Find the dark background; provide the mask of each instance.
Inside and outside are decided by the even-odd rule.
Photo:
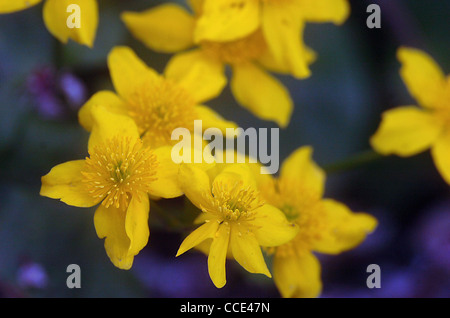
[[[81,104],[95,92],[112,88],[105,59],[114,45],[129,45],[153,68],[161,72],[170,55],[153,53],[131,37],[118,17],[123,10],[142,10],[165,1],[117,1],[100,1],[100,22],[94,49],[89,49],[72,42],[64,47],[47,32],[42,20],[42,4],[22,12],[0,16],[0,297],[280,297],[271,279],[246,272],[234,262],[227,262],[227,286],[217,290],[208,277],[206,256],[193,252],[174,258],[182,238],[179,229],[185,227],[184,200],[179,199],[152,205],[150,220],[151,234],[149,245],[138,255],[131,271],[118,270],[107,258],[102,241],[97,238],[93,223],[93,209],[83,209],[67,206],[60,202],[39,196],[40,178],[58,163],[86,157],[87,133],[78,125],[76,113]],[[320,255],[324,288],[322,297],[450,297],[450,203],[449,188],[439,175],[428,152],[406,159],[394,157],[371,158],[368,140],[377,128],[382,111],[398,106],[414,104],[398,74],[397,47],[404,45],[422,49],[434,57],[447,75],[450,71],[449,48],[449,22],[450,0],[353,0],[351,17],[340,27],[330,24],[308,24],[304,41],[318,53],[318,59],[312,66],[313,77],[301,81],[286,77],[279,77],[289,87],[296,105],[290,126],[280,132],[280,155],[282,160],[298,147],[308,145],[314,146],[314,159],[329,172],[326,196],[342,201],[356,211],[366,211],[379,219],[379,228],[358,248],[337,256]],[[258,120],[234,102],[227,88],[221,97],[207,103],[225,117],[234,120],[242,127],[277,127],[269,123]],[[382,29],[368,29],[366,8],[370,3],[380,4],[382,12]],[[81,289],[68,289],[66,285],[68,264],[78,264],[81,268]],[[381,289],[367,289],[368,264],[378,264],[381,268]]]

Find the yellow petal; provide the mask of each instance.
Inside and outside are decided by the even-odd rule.
[[[256,227],[253,231],[259,244],[266,247],[277,246],[287,243],[291,240],[298,234],[299,228],[293,224],[288,222],[283,212],[271,205],[267,204],[253,211],[255,214],[255,218],[251,224]]]
[[[102,106],[109,111],[120,114],[124,115],[128,114],[124,101],[114,93],[110,91],[101,91],[94,94],[80,109],[78,115],[79,122],[87,131],[91,131],[94,123],[92,116],[92,108],[98,106]]]
[[[159,76],[155,71],[147,66],[136,54],[130,47],[119,46],[112,49],[108,56],[108,66],[113,84],[118,94],[127,101],[129,96],[133,94],[138,86],[148,79],[153,79]]]
[[[303,188],[308,190],[310,194],[312,193],[319,198],[323,197],[326,176],[324,171],[312,160],[313,148],[306,146],[297,149],[284,161],[281,167],[280,176],[281,181],[286,180],[286,181],[301,184]]]
[[[238,174],[247,176],[250,185],[255,188],[259,187],[260,184],[263,184],[272,178],[267,168],[257,161],[257,158],[252,157],[237,151],[236,149],[232,149],[232,151],[227,151],[226,147],[223,149],[215,149],[214,157],[216,161],[215,167],[210,167],[207,171],[210,176],[212,180],[227,168],[229,170],[231,165],[235,165],[237,162],[237,166],[230,169],[245,169],[245,171],[242,171]]]
[[[221,42],[237,40],[246,36],[256,31],[260,24],[260,10],[258,1],[238,0],[205,0],[201,17],[198,19],[195,34],[195,42],[198,43],[201,41],[208,40]]]
[[[280,74],[296,76],[295,68],[290,66],[295,64],[288,62],[291,60],[295,62],[295,59],[301,59],[302,63],[306,63],[307,67],[311,64],[316,61],[317,55],[312,49],[303,44],[302,53],[296,56],[292,56],[291,52],[287,52],[287,55],[282,55],[286,52],[282,52],[277,46],[274,51],[280,51],[281,55],[286,57],[286,59],[280,58],[278,61],[271,50],[266,50],[257,58],[257,62],[264,67],[268,71]],[[299,69],[301,70],[303,66],[300,65]],[[282,42],[284,40],[280,39],[278,40]],[[302,74],[301,72],[297,72],[297,74]]]
[[[260,273],[265,275],[271,278],[272,277],[268,269],[266,264],[259,244],[253,233],[247,231],[247,229],[241,225],[237,224],[233,224],[231,227],[230,244],[232,254],[236,261],[244,268],[251,273]]]
[[[295,2],[290,1],[273,3],[271,2],[265,3],[262,18],[262,25],[265,38],[270,51],[273,55],[274,60],[280,69],[286,69],[296,78],[307,78],[311,73],[308,66],[311,60],[308,50],[305,46],[302,39],[303,35],[304,26],[299,9]]]
[[[274,281],[282,297],[287,298],[315,298],[320,295],[322,288],[322,284],[320,275],[321,267],[319,262],[315,256],[309,252],[305,252],[300,255],[293,255],[289,257],[275,256],[273,263],[273,271]]]
[[[394,154],[405,157],[415,155],[428,149],[436,140],[442,129],[440,122],[432,114],[413,106],[405,106],[392,109],[383,113],[381,123],[378,129],[370,141],[373,148],[378,152],[384,155]]]
[[[178,256],[193,248],[208,239],[212,239],[217,231],[219,226],[218,222],[212,221],[214,222],[209,222],[205,223],[195,230],[184,239],[177,252],[177,256]]]
[[[436,142],[432,147],[432,155],[436,166],[438,170],[446,182],[450,184],[450,133],[448,132],[439,137]]]
[[[210,206],[212,198],[211,191],[211,184],[210,179],[207,173],[203,170],[193,164],[181,164],[179,172],[179,178],[178,180],[180,187],[185,194],[185,195],[197,208],[202,209],[202,207],[208,208]]]
[[[289,123],[293,109],[293,102],[287,89],[283,86],[281,82],[264,71],[255,65],[249,64],[243,64],[233,67],[233,74],[231,84],[232,91],[237,101],[255,115],[261,119],[275,121],[280,127],[285,128]]]
[[[198,116],[198,119],[202,120],[203,129],[212,128],[218,128],[224,134],[226,134],[226,129],[231,128],[235,129],[238,128],[237,124],[231,121],[226,121],[223,117],[208,106],[200,105],[195,106],[195,110]]]
[[[213,241],[212,241],[208,258],[208,269],[210,277],[212,281],[217,288],[222,288],[226,283],[226,270],[225,266],[228,248],[230,233],[230,229],[229,225],[221,224],[218,229],[214,236]]]
[[[91,112],[93,120],[92,132],[91,132],[88,143],[88,148],[90,152],[98,145],[103,143],[109,139],[119,136],[125,138],[129,138],[134,141],[140,138],[138,128],[135,123],[130,117],[114,113],[107,110],[102,106],[99,105],[92,107]]]
[[[43,15],[45,24],[50,33],[63,43],[67,43],[69,38],[81,44],[92,47],[94,43],[98,22],[98,5],[96,0],[46,0],[43,9]],[[72,21],[72,15],[77,13],[77,10],[67,12],[70,5],[79,5],[79,14],[80,28],[76,27],[70,28],[68,22]]]
[[[10,13],[26,9],[35,5],[41,2],[43,0],[0,0],[0,14],[9,13]]]
[[[365,213],[354,213],[345,205],[336,201],[327,199],[322,201],[322,210],[323,226],[317,236],[318,237],[313,244],[313,250],[323,253],[336,254],[349,250],[357,246],[365,240],[366,236],[374,231],[378,223],[374,217]]]
[[[139,193],[138,195],[134,195],[131,200],[126,213],[125,226],[126,235],[127,235],[130,241],[130,245],[128,251],[128,255],[133,256],[137,255],[147,244],[148,242],[150,232],[149,231],[148,221],[150,208],[149,196],[145,193]]]
[[[227,79],[224,73],[224,65],[217,61],[207,57],[201,50],[195,50],[175,55],[169,62],[164,72],[166,77],[173,80],[186,89],[193,97],[199,103],[215,98],[222,92],[227,83]]]
[[[97,209],[94,215],[94,223],[97,234],[100,239],[105,239],[104,245],[107,254],[113,264],[118,268],[127,270],[131,268],[134,260],[134,255],[129,255],[130,239],[126,233],[125,227],[126,211],[120,208],[115,208],[113,205],[107,208],[101,204]]]
[[[446,83],[445,76],[439,66],[428,54],[416,49],[401,47],[397,53],[397,57],[402,64],[400,74],[411,95],[416,99],[421,106],[432,108],[436,108],[440,106],[445,95]]]
[[[183,193],[179,185],[178,178],[178,174],[180,165],[174,163],[171,157],[171,153],[172,147],[168,146],[163,146],[165,147],[160,147],[154,150],[154,154],[157,156],[158,164],[155,177],[158,178],[149,185],[150,189],[149,193],[153,196],[158,197],[167,198],[167,199],[181,196]]]
[[[330,22],[339,25],[345,22],[350,14],[350,5],[348,0],[297,0],[298,5],[304,19],[308,22],[319,22],[317,23]]]
[[[70,161],[56,166],[46,175],[42,177],[42,184],[40,192],[40,195],[55,199],[59,199],[68,205],[80,207],[91,207],[99,203],[99,199],[94,198],[84,189],[84,185],[82,181],[82,175],[81,171],[83,170],[85,164],[85,160],[78,160],[74,161]]]
[[[141,13],[128,12],[124,12],[121,17],[127,27],[133,35],[136,38],[152,49],[158,52],[173,53],[187,49],[193,45],[193,38],[195,23],[193,16],[179,5],[173,4],[163,4],[154,8],[145,11]]]
[[[216,171],[220,173],[214,177],[210,175],[211,179],[213,180],[213,184],[226,184],[232,187],[238,184],[241,189],[247,188],[251,191],[257,189],[256,181],[252,172],[247,164],[237,163],[231,164],[225,164],[223,169]],[[211,172],[215,170],[207,170]],[[258,202],[254,202],[255,204]]]

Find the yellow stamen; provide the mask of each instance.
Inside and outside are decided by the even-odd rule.
[[[181,87],[172,81],[159,77],[161,78],[146,81],[136,89],[127,102],[129,114],[136,122],[144,140],[159,141],[156,143],[166,144],[171,142],[171,134],[175,128],[183,127],[193,131],[193,123],[196,118],[195,108],[195,101],[191,95]]]
[[[244,38],[233,41],[225,42],[203,41],[201,45],[205,53],[211,57],[227,64],[239,64],[259,58],[267,48],[265,40],[261,30],[257,30],[257,31]]]
[[[155,174],[158,163],[156,157],[149,148],[143,147],[142,140],[132,140],[129,138],[123,138],[117,137],[107,141],[104,143],[95,147],[86,160],[86,164],[82,173],[86,191],[95,198],[100,198],[105,207],[113,206],[125,210],[127,208],[132,196],[142,192],[147,193],[149,190],[149,184],[156,180]]]
[[[279,208],[286,216],[288,220],[296,223],[300,229],[298,235],[291,241],[277,248],[275,252],[279,255],[292,255],[292,253],[299,254],[310,249],[312,242],[319,239],[321,234],[325,228],[325,220],[321,202],[319,195],[304,188],[297,182],[293,180],[284,179],[282,180],[276,180],[275,184],[263,186],[261,191],[267,202]]]
[[[259,193],[255,190],[249,187],[244,187],[242,182],[238,182],[234,184],[230,184],[221,182],[213,182],[212,189],[213,198],[211,204],[212,208],[207,209],[203,208],[202,210],[213,214],[216,216],[219,223],[233,222],[250,221],[254,218],[255,214],[254,210],[265,204],[259,200]]]

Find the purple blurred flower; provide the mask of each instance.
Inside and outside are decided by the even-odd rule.
[[[46,272],[44,268],[39,264],[31,262],[27,262],[20,267],[17,274],[17,282],[20,287],[25,288],[36,288],[40,289],[45,288],[48,284],[48,277]]]
[[[50,67],[43,67],[30,74],[27,80],[27,88],[31,96],[39,114],[45,118],[50,119],[59,119],[65,117],[72,111],[77,111],[86,100],[87,94],[86,88],[82,81],[74,75],[68,72],[62,72]]]
[[[412,234],[413,238],[413,243],[423,255],[435,265],[443,269],[450,274],[450,201],[445,201],[433,207],[424,213],[424,217],[420,219]]]
[[[66,73],[61,74],[60,78],[59,83],[60,88],[66,99],[70,107],[75,110],[78,110],[81,105],[86,101],[87,92],[86,88],[79,78],[68,72],[64,72]]]

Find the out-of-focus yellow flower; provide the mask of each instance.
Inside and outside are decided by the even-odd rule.
[[[112,112],[129,116],[135,121],[145,144],[154,147],[175,144],[171,139],[173,130],[182,127],[194,131],[194,120],[202,120],[202,128],[216,127],[225,132],[227,128],[236,128],[235,124],[225,120],[210,108],[201,104],[203,102],[217,95],[225,84],[225,80],[219,68],[215,69],[206,63],[193,65],[175,62],[167,68],[164,75],[160,75],[154,70],[150,68],[128,47],[114,47],[108,57],[108,64],[113,84],[117,93],[109,91],[101,91],[97,93],[80,109],[79,120],[82,126],[90,132],[92,125],[91,108],[97,105],[102,105]]]
[[[46,0],[43,7],[43,18],[46,26],[50,33],[63,43],[67,43],[70,38],[78,43],[91,47],[94,43],[98,22],[98,5],[96,0]],[[43,0],[0,0],[0,14],[5,13],[10,13],[23,10],[40,3]],[[67,25],[67,21],[70,16],[72,11],[68,11],[69,6],[73,4],[78,5],[80,9],[80,27],[71,28]]]
[[[226,284],[226,277],[225,266],[227,255],[234,258],[241,266],[251,273],[260,273],[271,277],[261,250],[261,246],[271,247],[282,244],[292,239],[298,233],[298,228],[294,225],[289,223],[281,211],[274,207],[261,201],[252,175],[246,164],[230,164],[219,170],[214,169],[206,171],[192,165],[183,165],[180,169],[180,185],[188,199],[203,212],[196,221],[203,224],[190,234],[182,243],[178,251],[177,256],[200,244],[209,243],[208,270],[211,278],[216,287],[221,288]]]
[[[144,146],[140,138],[137,126],[129,117],[109,112],[103,106],[96,106],[91,109],[92,119],[92,129],[88,146],[89,156],[84,160],[71,161],[55,166],[46,176],[42,177],[42,185],[40,195],[59,200],[69,205],[80,207],[91,207],[101,203],[95,211],[94,220],[95,229],[99,238],[105,238],[105,247],[107,254],[114,265],[122,269],[131,269],[134,257],[147,244],[149,236],[148,219],[150,207],[149,196],[164,198],[174,198],[183,194],[177,182],[178,166],[171,161],[171,148],[167,146],[153,149]]]
[[[267,250],[269,254],[273,254],[273,274],[275,283],[283,297],[317,297],[320,293],[322,288],[320,263],[312,252],[331,254],[337,254],[355,247],[363,241],[368,233],[372,232],[377,225],[377,220],[369,214],[361,213],[354,213],[345,205],[336,201],[323,198],[325,180],[326,176],[323,170],[315,164],[311,157],[313,150],[309,147],[301,147],[293,153],[283,162],[280,173],[280,177],[276,179],[268,175],[260,179],[259,183],[262,199],[283,211],[288,220],[298,225],[299,231],[295,238],[283,245]]]
[[[284,28],[264,28],[258,19],[257,27],[248,27],[252,22],[248,19],[247,8],[258,8],[269,4],[250,1],[243,3],[227,2],[228,9],[223,11],[219,10],[225,1],[204,2],[200,0],[191,0],[190,4],[194,11],[193,15],[180,6],[173,4],[165,4],[140,13],[126,12],[122,14],[122,19],[132,34],[150,48],[156,51],[166,53],[177,53],[170,62],[169,69],[175,65],[182,64],[186,65],[185,71],[202,66],[208,65],[215,77],[222,78],[225,65],[232,68],[231,89],[238,103],[261,119],[274,121],[281,127],[286,127],[289,123],[293,108],[293,102],[288,91],[280,81],[271,75],[269,71],[285,74],[291,74],[299,79],[310,76],[309,64],[315,59],[314,53],[302,43],[302,35],[305,20],[301,16],[289,17],[289,21]],[[205,37],[199,30],[205,31],[220,28],[222,33],[229,37]],[[258,11],[252,11],[251,17],[260,16]],[[273,44],[275,38],[280,42],[279,38],[283,39],[282,44]],[[209,13],[212,9],[216,14],[212,14],[204,15],[205,10]],[[215,21],[210,27],[208,21]],[[216,5],[220,8],[214,11]],[[289,7],[285,12],[291,12]],[[265,25],[271,25],[269,20]],[[266,33],[270,33],[270,39]],[[278,19],[275,23],[280,24]]]
[[[288,68],[294,76],[303,77],[307,71],[304,59],[304,46],[301,42],[304,24],[310,22],[317,23],[332,22],[339,25],[345,22],[350,12],[350,6],[347,0],[212,0],[203,0],[202,13],[198,20],[193,40],[197,43],[204,41],[231,41],[245,37],[260,29],[264,35],[265,40],[277,63]]]
[[[322,23],[327,22],[332,22],[338,25],[342,24],[347,18],[350,12],[350,8],[348,0],[197,0],[202,10],[202,15],[198,22],[198,26],[195,32],[195,41],[198,42],[203,40],[228,41],[243,37],[262,27],[265,32],[276,32],[280,36],[291,36],[294,34],[283,34],[287,31],[299,26],[298,21],[302,20],[308,22]],[[291,38],[294,42],[300,40],[297,38]]]
[[[432,157],[438,170],[446,182],[450,184],[450,76],[446,76],[432,58],[428,54],[416,49],[403,47],[398,50],[397,56],[402,65],[400,74],[410,93],[421,107],[413,106],[404,106],[383,112],[381,124],[371,140],[372,147],[378,152],[384,155],[394,154],[403,157],[412,156],[431,148]]]

